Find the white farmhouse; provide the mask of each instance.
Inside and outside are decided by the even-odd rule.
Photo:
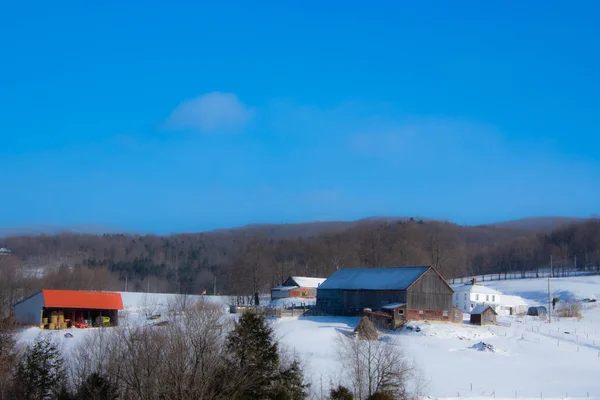
[[[471,313],[477,307],[483,305],[490,305],[498,315],[504,316],[509,315],[516,315],[526,313],[527,309],[527,305],[525,301],[518,296],[506,295],[494,289],[481,285],[477,284],[474,278],[471,283],[455,287],[455,293],[453,299],[453,305],[465,313]]]

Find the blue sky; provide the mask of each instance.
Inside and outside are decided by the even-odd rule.
[[[382,1],[373,6],[363,2],[170,2],[65,2],[11,2],[0,15],[0,171],[2,175],[0,227],[46,224],[102,224],[161,233],[210,229],[260,222],[290,222],[358,218],[375,215],[423,216],[473,224],[537,215],[597,215],[600,203],[600,56],[598,51],[600,6],[595,2],[420,2]]]

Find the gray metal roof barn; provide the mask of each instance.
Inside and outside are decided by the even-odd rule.
[[[317,288],[317,308],[327,313],[349,315],[355,315],[367,309],[380,310],[391,303],[403,303],[398,311],[408,320],[453,320],[453,309],[452,296],[454,292],[442,276],[431,265],[430,266],[396,267],[343,269],[337,271]]]

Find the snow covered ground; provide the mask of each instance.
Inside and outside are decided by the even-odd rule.
[[[439,398],[465,397],[476,398],[551,398],[600,398],[600,309],[596,303],[590,303],[584,308],[582,320],[563,318],[550,324],[535,317],[526,317],[522,319],[506,318],[510,326],[483,327],[437,323],[418,323],[410,325],[421,327],[421,332],[407,331],[390,333],[386,336],[400,344],[407,355],[413,359],[423,372],[424,377],[429,381],[426,392],[428,396]],[[275,322],[276,331],[284,344],[295,350],[306,363],[312,377],[313,387],[319,392],[321,381],[327,390],[330,381],[339,382],[340,367],[335,355],[337,331],[352,331],[358,322],[358,318],[326,317],[308,317],[304,318],[282,318]],[[590,277],[558,278],[551,280],[551,294],[562,299],[600,298],[600,276]],[[531,305],[547,303],[547,279],[524,279],[506,281],[480,282],[504,293],[521,296]],[[495,351],[479,351],[481,342],[493,346]]]
[[[410,325],[420,327],[420,331],[406,331],[385,333],[386,339],[397,342],[408,356],[416,362],[429,382],[425,393],[432,398],[506,399],[575,398],[600,398],[600,303],[587,303],[583,311],[583,319],[553,319],[551,324],[536,317],[515,318],[505,317],[506,326],[483,327],[421,322]],[[328,392],[330,383],[339,383],[341,367],[336,357],[336,338],[340,332],[350,332],[357,326],[358,318],[346,317],[299,317],[273,320],[275,332],[281,343],[298,354],[312,380],[314,393]],[[122,322],[139,324],[156,322],[146,320],[146,315],[155,314],[167,315],[172,303],[182,300],[178,295],[122,293],[125,309]],[[600,298],[600,276],[587,277],[557,278],[551,280],[551,295],[563,299]],[[505,281],[479,282],[507,294],[519,295],[532,305],[539,304],[546,305],[547,297],[547,279],[516,279]],[[41,331],[37,328],[29,328],[19,333],[19,342],[25,344],[32,342],[38,334],[53,335],[67,352],[92,330],[70,330],[74,337],[70,339],[64,337],[65,331]],[[206,300],[222,305],[225,312],[229,298],[205,296]]]
[[[184,296],[177,294],[149,293],[126,292],[120,292],[123,300],[124,310],[119,312],[119,325],[132,325],[153,324],[161,321],[168,320],[170,311],[178,307],[184,302],[206,301],[212,303],[221,305],[224,312],[229,312],[229,298],[225,296],[212,296],[190,295]],[[18,343],[22,345],[27,345],[33,342],[40,335],[48,335],[58,342],[64,352],[62,354],[67,354],[87,335],[93,332],[95,329],[80,329],[74,328],[67,330],[54,331],[42,330],[37,327],[22,329],[18,334]],[[149,321],[148,317],[153,315],[162,315],[159,319]],[[63,335],[67,333],[73,334],[73,338],[67,338]]]

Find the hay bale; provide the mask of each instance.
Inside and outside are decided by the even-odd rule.
[[[354,332],[358,334],[359,339],[368,340],[377,340],[379,334],[374,324],[368,317],[364,316],[356,328]]]

